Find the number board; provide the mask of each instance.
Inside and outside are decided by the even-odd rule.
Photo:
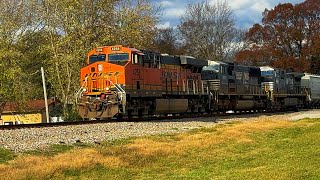
[[[102,52],[103,50],[103,48],[96,48],[96,52]]]
[[[120,51],[121,49],[121,47],[111,47],[111,51]]]

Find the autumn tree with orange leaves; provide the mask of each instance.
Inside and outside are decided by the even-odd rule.
[[[318,0],[307,0],[304,2],[299,4],[293,5],[291,3],[279,4],[274,9],[264,11],[263,16],[262,23],[253,25],[246,34],[246,40],[250,42],[250,47],[240,52],[236,56],[236,61],[240,63],[254,65],[266,65],[294,71],[303,72],[319,73],[320,69],[320,5]]]

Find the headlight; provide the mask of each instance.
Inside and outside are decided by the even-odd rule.
[[[83,88],[83,92],[86,92],[88,90],[85,88]]]
[[[111,89],[108,87],[107,86],[106,91],[109,91]]]
[[[98,64],[98,71],[101,72],[103,71],[103,65],[102,64]]]

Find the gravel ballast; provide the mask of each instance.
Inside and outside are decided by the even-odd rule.
[[[162,121],[140,122],[118,122],[95,124],[78,125],[57,127],[33,128],[6,130],[0,130],[0,147],[12,150],[15,152],[22,152],[26,151],[46,148],[51,144],[73,144],[77,142],[88,143],[99,143],[102,141],[114,140],[124,138],[146,136],[146,135],[169,134],[183,132],[193,129],[207,127],[211,127],[217,124],[227,122],[227,121],[250,120],[258,119],[261,117],[256,114],[247,114],[245,115],[235,115],[224,117],[211,117],[195,119],[185,119]],[[274,115],[266,115],[269,117],[287,120],[296,120],[309,117],[314,118],[320,118],[320,110],[309,110],[311,111],[306,111],[294,113],[282,113]]]

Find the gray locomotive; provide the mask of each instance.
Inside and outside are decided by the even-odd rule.
[[[289,109],[294,110],[305,107],[318,107],[320,103],[320,76],[314,75],[306,75],[302,73],[288,72],[270,67],[255,67],[240,65],[233,63],[229,63],[212,61],[208,61],[208,66],[203,67],[202,74],[202,79],[209,89],[210,95],[210,110],[213,111],[224,112],[229,110],[238,111],[258,111],[265,110],[269,111],[278,110],[285,110]]]

